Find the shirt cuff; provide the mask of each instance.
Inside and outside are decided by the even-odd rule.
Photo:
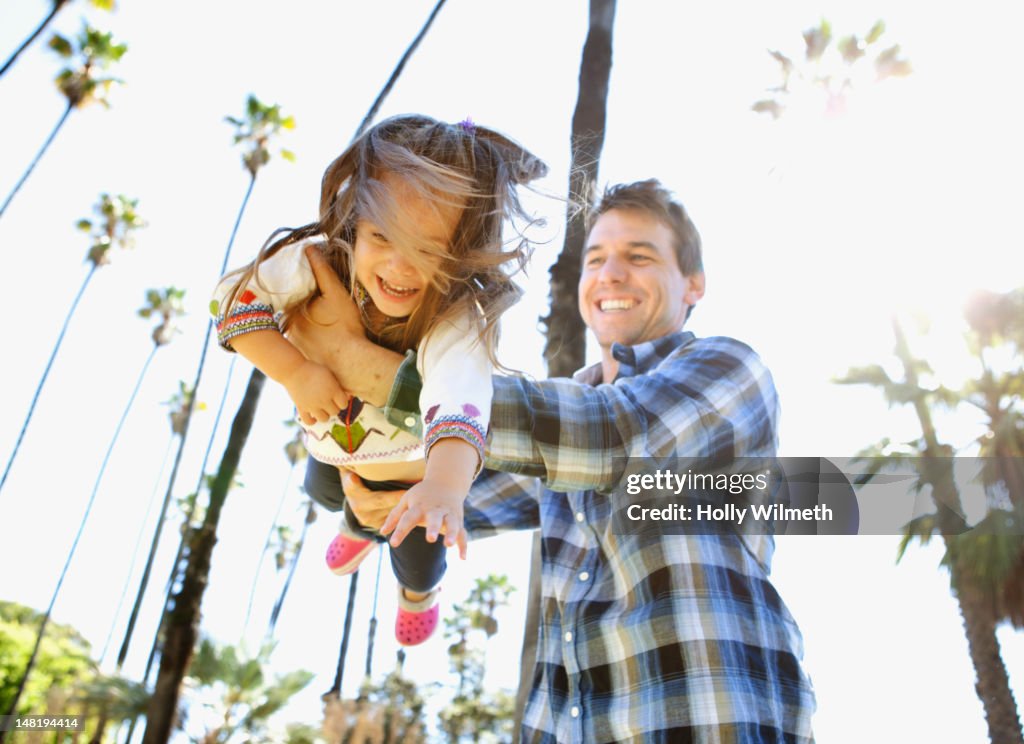
[[[423,437],[422,421],[419,409],[419,399],[422,386],[422,379],[416,367],[416,351],[408,350],[399,368],[384,409],[384,414],[389,423],[408,432],[419,439]]]

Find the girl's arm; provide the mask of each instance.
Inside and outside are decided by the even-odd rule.
[[[254,331],[232,338],[232,347],[266,375],[286,388],[304,423],[311,425],[318,421],[325,421],[348,406],[348,396],[341,387],[334,376],[326,367],[306,359],[279,331],[266,329]]]

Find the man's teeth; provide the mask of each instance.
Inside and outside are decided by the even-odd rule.
[[[381,284],[385,291],[396,296],[407,296],[413,294],[419,290],[416,288],[407,288],[401,287],[391,284],[382,278],[381,279]]]
[[[602,311],[627,310],[632,308],[635,304],[633,300],[621,299],[600,300],[599,306]]]

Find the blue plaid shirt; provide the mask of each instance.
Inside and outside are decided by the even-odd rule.
[[[729,338],[695,339],[691,333],[679,333],[632,347],[612,347],[621,368],[614,385],[600,384],[600,368],[584,371],[581,382],[495,377],[486,467],[467,500],[466,523],[474,538],[512,529],[542,529],[542,601],[537,663],[523,724],[523,742],[694,742],[721,744],[752,742],[805,744],[813,741],[810,720],[815,704],[811,684],[801,668],[802,642],[798,627],[768,578],[774,542],[769,534],[628,535],[613,529],[613,512],[623,504],[613,496],[629,459],[774,457],[779,404],[770,374],[750,347]]]

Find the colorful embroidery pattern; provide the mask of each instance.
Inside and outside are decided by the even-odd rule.
[[[455,414],[441,416],[432,422],[424,437],[425,451],[429,450],[437,440],[450,437],[458,438],[468,442],[476,448],[483,458],[485,432],[476,417]]]
[[[260,302],[238,305],[226,319],[223,315],[218,315],[216,319],[216,326],[220,345],[225,348],[230,349],[229,341],[234,337],[255,331],[269,329],[278,330],[274,309],[270,305]],[[252,294],[247,291],[242,297]]]

